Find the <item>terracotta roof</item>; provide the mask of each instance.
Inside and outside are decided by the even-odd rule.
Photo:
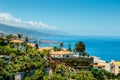
[[[22,43],[24,41],[18,40],[12,40],[9,42],[14,43]]]
[[[33,43],[27,43],[28,46],[35,47],[35,44]]]
[[[116,62],[113,62],[113,64],[118,65],[120,66],[120,61]]]
[[[62,48],[62,51],[67,51],[66,48]]]
[[[48,50],[52,50],[54,48],[50,47],[42,47],[37,50],[39,51]]]
[[[75,54],[73,52],[65,51],[54,51],[49,54],[56,55],[64,55],[71,54]]]
[[[93,65],[97,67],[101,67],[105,66],[105,63],[98,63],[97,65]]]

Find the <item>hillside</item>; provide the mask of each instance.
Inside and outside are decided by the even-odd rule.
[[[3,24],[0,24],[0,31],[4,33],[5,34],[15,34],[20,33],[24,35],[32,37],[36,37],[37,35],[37,37],[42,36],[65,36],[68,34],[66,33],[62,32],[64,33],[58,31],[50,30],[32,30],[18,27],[11,26]]]

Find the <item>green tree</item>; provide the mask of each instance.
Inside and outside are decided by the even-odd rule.
[[[96,80],[91,73],[92,72],[86,71],[79,71],[75,77],[75,79],[80,80]],[[102,80],[103,80],[103,79],[102,78]]]
[[[39,47],[37,43],[35,45],[36,49],[40,48]]]
[[[17,35],[19,39],[20,41],[23,35],[21,34],[17,34]]]
[[[26,36],[24,41],[25,41],[27,44],[29,40],[28,36],[27,38]]]
[[[81,55],[85,50],[85,48],[86,48],[84,43],[80,41],[77,43],[76,42],[75,48],[76,52],[79,52],[79,58]]]
[[[31,80],[31,79],[28,75],[27,78],[26,76],[24,80]]]
[[[105,76],[104,72],[103,72],[100,70],[93,68],[91,72],[92,72],[93,76],[98,80],[105,80],[106,79]]]
[[[55,45],[53,48],[54,51],[57,51],[57,47]]]
[[[72,52],[71,45],[69,42],[68,47],[68,51]]]
[[[60,43],[60,44],[61,49],[64,45],[64,43]]]
[[[5,37],[9,40],[14,39],[17,37],[12,34],[10,34]]]
[[[43,76],[44,74],[42,70],[40,69],[36,70],[35,72],[31,77],[32,80],[43,80]]]
[[[2,38],[0,38],[0,46],[6,46],[8,42],[8,41]]]

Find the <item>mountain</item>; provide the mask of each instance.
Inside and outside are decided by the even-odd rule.
[[[0,31],[4,33],[5,34],[15,34],[20,33],[26,36],[34,37],[38,37],[41,36],[39,37],[44,36],[67,36],[68,34],[64,32],[57,31],[53,30],[47,30],[49,29],[45,30],[40,29],[42,30],[32,30],[18,27],[11,26],[3,24],[0,24]]]

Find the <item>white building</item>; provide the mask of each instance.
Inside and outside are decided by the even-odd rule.
[[[115,61],[111,61],[112,65],[113,65],[112,70],[112,74],[113,72],[116,76],[119,72],[120,74],[120,61],[116,61],[115,63]]]
[[[93,62],[96,63],[105,63],[106,61],[100,59],[99,57],[93,56]]]

